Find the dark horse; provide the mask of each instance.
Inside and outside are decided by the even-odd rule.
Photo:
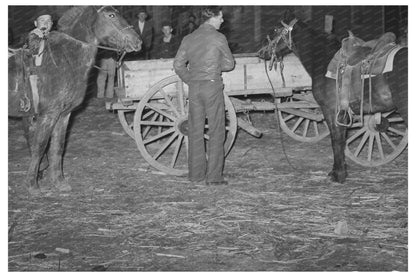
[[[275,46],[271,47],[276,58],[282,57],[292,51],[297,55],[312,79],[312,92],[315,99],[321,108],[326,122],[330,131],[334,160],[332,171],[328,174],[333,181],[342,183],[346,180],[347,172],[345,157],[347,127],[337,124],[336,118],[337,112],[337,80],[325,77],[328,65],[341,46],[339,41],[323,33],[316,32],[288,11],[280,27],[275,29],[275,37],[281,36]],[[359,115],[362,109],[364,114],[398,111],[407,125],[408,122],[407,99],[407,75],[408,53],[407,48],[402,48],[394,55],[393,70],[387,73],[383,73],[372,77],[371,90],[371,106],[369,99],[369,83],[368,78],[364,83],[364,95],[360,98],[360,91],[353,91],[351,98],[355,97],[359,100],[354,103],[350,102],[350,107],[354,114]],[[359,103],[363,97],[363,104]]]
[[[57,189],[66,191],[71,189],[63,174],[62,158],[64,150],[67,127],[71,112],[82,103],[86,93],[88,75],[91,68],[94,64],[98,44],[109,46],[116,51],[139,51],[141,47],[141,41],[137,33],[127,23],[114,8],[107,6],[99,8],[88,6],[70,8],[60,19],[58,23],[58,31],[51,32],[47,40],[41,66],[37,67],[39,102],[37,112],[33,114],[28,97],[30,88],[28,80],[28,66],[30,57],[24,49],[17,50],[9,59],[9,116],[23,116],[24,129],[31,155],[31,159],[25,182],[30,193],[39,193],[38,176],[41,162],[50,141],[49,149],[50,175],[52,183]],[[12,100],[23,94],[26,96],[14,102]],[[20,103],[20,108],[10,104]],[[25,97],[28,101],[25,104]]]

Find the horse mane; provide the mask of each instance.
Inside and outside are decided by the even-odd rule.
[[[77,20],[85,11],[88,7],[89,6],[75,6],[77,7],[73,7],[65,12],[58,22],[58,30],[62,32],[68,32],[73,29],[78,20]]]

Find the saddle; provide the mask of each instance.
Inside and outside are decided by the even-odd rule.
[[[326,77],[336,79],[337,83],[337,119],[342,110],[342,119],[337,120],[338,125],[347,126],[352,124],[351,110],[349,108],[349,96],[361,91],[363,95],[363,82],[365,78],[370,78],[373,76],[381,74],[385,72],[386,64],[391,52],[397,47],[395,43],[396,36],[390,32],[383,34],[380,38],[366,42],[349,32],[349,37],[343,39],[341,48],[334,56],[328,66],[328,70]],[[348,110],[348,117],[344,116]]]
[[[32,65],[32,56],[26,48],[14,49],[9,48],[8,53],[9,88],[8,89],[8,112],[9,116],[29,116],[37,114],[38,95],[33,95],[37,92],[33,91],[31,76],[31,72],[34,65]]]

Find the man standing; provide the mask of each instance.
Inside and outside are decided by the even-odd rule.
[[[138,20],[136,24],[134,24],[134,28],[135,30],[140,36],[142,40],[142,48],[138,55],[137,56],[141,59],[149,59],[150,57],[150,53],[152,45],[153,37],[153,28],[152,23],[146,20],[148,16],[146,10],[142,7],[138,12],[137,16]]]
[[[202,25],[192,33],[184,37],[174,60],[174,67],[175,71],[183,81],[189,85],[189,116],[188,120],[189,126],[189,151],[188,156],[189,178],[191,182],[200,182],[205,180],[207,185],[226,185],[227,181],[223,178],[223,170],[225,157],[224,153],[225,131],[225,108],[221,72],[232,70],[235,63],[227,41],[224,35],[217,31],[224,20],[221,8],[213,6],[202,9]],[[208,118],[209,131],[208,156],[208,162],[206,158],[204,136],[205,118]]]
[[[105,97],[109,98],[113,98],[114,94],[114,83],[116,71],[116,67],[117,53],[112,50],[100,49],[98,51],[96,59],[100,62],[100,66],[97,78],[97,98],[101,98]]]
[[[28,36],[28,41],[27,45],[33,57],[33,61],[34,65],[31,69],[29,78],[32,90],[33,104],[35,113],[38,113],[39,97],[37,84],[38,80],[37,71],[37,67],[42,66],[42,61],[43,55],[45,48],[45,42],[53,25],[52,17],[48,14],[45,14],[38,16],[34,22],[36,28],[31,31]]]

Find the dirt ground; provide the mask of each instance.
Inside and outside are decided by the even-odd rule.
[[[406,150],[393,162],[377,168],[366,168],[349,161],[349,179],[343,184],[333,183],[326,177],[332,166],[332,153],[328,137],[315,144],[300,143],[279,132],[272,113],[260,113],[251,115],[254,125],[265,133],[259,140],[240,130],[233,148],[226,161],[225,171],[230,184],[226,186],[211,187],[191,185],[185,178],[165,175],[152,168],[141,156],[134,141],[123,131],[116,114],[106,111],[103,99],[90,98],[73,115],[64,158],[64,171],[74,190],[68,194],[46,189],[51,186],[45,178],[39,185],[46,190],[42,197],[29,197],[22,184],[29,161],[28,152],[19,120],[8,119],[8,158],[8,225],[9,229],[8,258],[9,271],[408,271],[408,155]]]

